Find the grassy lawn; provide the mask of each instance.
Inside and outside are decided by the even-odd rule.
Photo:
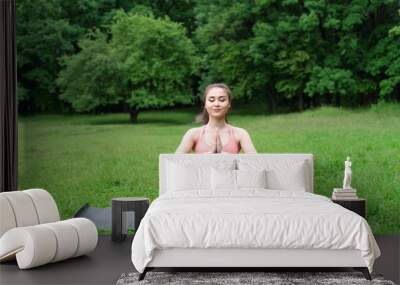
[[[193,108],[164,111],[148,111],[139,114],[139,123],[135,125],[130,124],[128,114],[86,115],[40,115],[19,118],[19,189],[44,188],[52,193],[57,202],[62,218],[69,218],[86,202],[95,207],[108,207],[112,197],[127,196],[145,196],[153,200],[158,196],[158,157],[160,153],[170,153],[174,152],[186,130],[199,125],[192,123],[196,112]],[[375,234],[400,233],[400,105],[384,104],[365,109],[349,110],[341,108],[324,107],[299,113],[275,115],[265,115],[247,108],[235,109],[229,118],[230,123],[248,130],[259,153],[313,153],[315,157],[315,168],[314,189],[315,193],[330,196],[333,188],[342,186],[345,156],[351,156],[353,173],[352,186],[358,190],[358,195],[367,199],[368,220]]]

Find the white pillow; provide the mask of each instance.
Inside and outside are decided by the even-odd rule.
[[[168,191],[174,191],[197,190],[211,189],[210,167],[187,166],[170,162],[168,165],[168,172],[167,187]]]
[[[267,188],[267,172],[265,169],[259,170],[237,170],[221,169],[211,168],[211,189],[215,191],[227,190],[230,191],[239,190],[243,188]]]
[[[267,188],[277,190],[305,191],[310,188],[308,179],[309,175],[308,170],[308,165],[306,160],[278,159],[271,159],[267,160],[257,159],[247,159],[241,158],[237,161],[239,170],[258,170],[267,169]]]
[[[270,169],[267,173],[268,188],[280,190],[303,191],[308,188],[305,164],[305,161],[298,163],[293,163],[286,165],[283,167],[277,167]]]
[[[266,169],[262,169],[260,170],[236,170],[236,174],[237,186],[238,189],[243,188],[267,188],[267,173]]]
[[[211,190],[211,168],[222,169],[235,169],[236,165],[235,159],[220,157],[216,157],[211,160],[204,155],[203,157],[189,158],[187,158],[168,160],[166,164],[166,175],[167,173],[166,181],[167,191],[203,190]]]
[[[217,169],[213,167],[211,169],[211,188],[213,191],[224,190],[233,191],[231,190],[236,190],[236,170],[228,169]]]

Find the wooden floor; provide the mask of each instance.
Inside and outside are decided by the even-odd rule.
[[[96,250],[87,256],[83,256],[72,259],[27,270],[19,270],[15,261],[0,264],[0,285],[19,284],[115,284],[119,277],[122,273],[135,271],[130,259],[131,239],[118,243],[112,242],[109,236],[101,236]],[[382,256],[375,261],[374,272],[384,274],[385,279],[393,280],[398,285],[400,280],[400,233],[399,235],[381,236],[377,236],[376,239],[382,252]],[[312,268],[303,271],[315,271]],[[337,271],[343,271],[343,269],[338,268]],[[335,271],[335,269],[331,269],[328,271]],[[281,268],[279,271],[286,270]],[[287,271],[292,271],[288,268]]]
[[[131,245],[132,239],[119,243],[112,242],[110,236],[100,236],[96,250],[86,256],[82,256],[75,258],[62,261],[27,270],[19,270],[17,266],[16,262],[11,262],[0,264],[0,285],[19,284],[111,284],[115,284],[122,273],[127,272],[131,272],[135,270],[130,258]]]

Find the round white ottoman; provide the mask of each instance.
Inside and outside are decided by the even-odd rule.
[[[26,269],[42,265],[48,263],[55,262],[77,256],[83,255],[95,249],[98,239],[97,229],[93,222],[84,218],[74,218],[72,219],[50,223],[24,227],[19,227],[8,230],[0,239],[0,260],[8,260],[16,257],[17,262],[20,269]]]

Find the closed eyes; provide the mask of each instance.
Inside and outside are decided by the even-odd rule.
[[[227,99],[224,97],[220,97],[219,100],[221,102],[223,102]],[[210,102],[214,102],[215,100],[215,98],[214,97],[210,97],[209,100]]]

